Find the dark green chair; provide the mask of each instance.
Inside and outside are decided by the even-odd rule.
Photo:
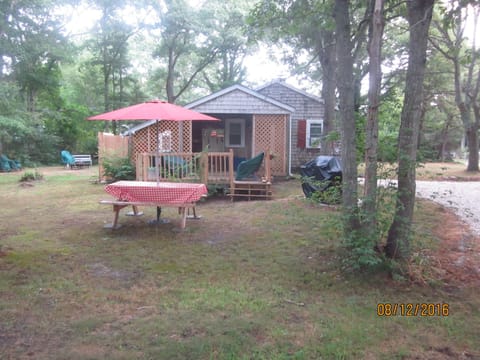
[[[256,179],[255,174],[260,168],[265,156],[264,151],[251,159],[242,161],[237,167],[235,180],[237,181],[253,179],[254,180]]]

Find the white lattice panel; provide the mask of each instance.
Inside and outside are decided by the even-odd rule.
[[[178,122],[172,121],[158,121],[158,134],[167,131],[171,131],[172,136],[171,139],[171,148],[172,152],[191,152],[192,146],[192,130],[191,121]],[[157,123],[137,131],[133,137],[133,151],[132,156],[135,160],[137,153],[155,152],[158,146]],[[181,149],[181,144],[183,145],[183,149]],[[184,141],[180,141],[182,137]]]
[[[286,136],[287,132],[287,115],[254,115],[254,147],[255,153],[259,153],[261,151],[269,150],[274,156],[271,162],[272,171],[272,175],[283,176],[287,176],[287,140]]]

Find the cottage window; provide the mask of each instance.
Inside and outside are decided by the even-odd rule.
[[[308,148],[320,148],[320,144],[322,136],[323,130],[323,120],[317,120],[311,119],[306,121],[306,143]]]
[[[226,119],[226,138],[227,140],[226,145],[229,147],[245,147],[245,119]]]

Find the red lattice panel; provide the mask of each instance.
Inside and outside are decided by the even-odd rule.
[[[287,115],[254,115],[254,145],[255,153],[259,153],[261,151],[269,150],[274,156],[271,162],[272,175],[283,176],[287,176],[287,141],[286,137],[287,131]]]

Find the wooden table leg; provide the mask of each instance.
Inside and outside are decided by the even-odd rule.
[[[186,217],[187,215],[186,208],[182,207],[180,209],[179,207],[179,212],[181,215],[181,229],[184,230],[186,226]]]
[[[124,206],[118,205],[113,205],[114,216],[114,220],[112,225],[112,229],[116,229],[118,224],[119,213],[120,211]]]

